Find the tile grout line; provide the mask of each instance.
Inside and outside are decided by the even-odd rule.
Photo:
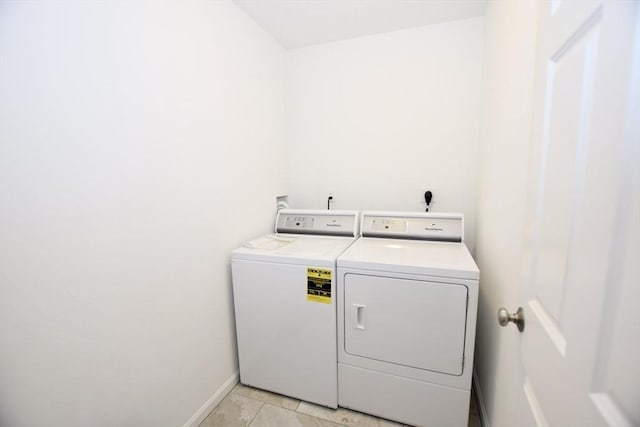
[[[259,409],[251,419],[247,425],[247,427],[250,427],[258,415],[262,410],[264,408],[265,402],[250,398],[246,397],[249,399],[255,400],[261,403],[261,405]]]
[[[247,427],[250,427],[253,422],[257,416],[263,408],[266,403],[262,400],[251,397],[241,394],[240,393],[236,391],[237,385],[231,390],[232,391],[228,394],[234,394],[243,398],[255,401],[260,403],[260,405],[259,409],[247,424]]]
[[[265,402],[265,405],[269,404],[271,406],[278,408],[308,417],[333,425],[341,427],[349,427],[349,426],[345,424],[339,423],[319,417],[313,415],[307,414],[303,412],[299,412],[297,409],[295,410],[275,405],[270,404]],[[302,399],[297,406],[301,406],[299,404],[302,403]]]

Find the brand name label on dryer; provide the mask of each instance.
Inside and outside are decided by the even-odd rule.
[[[331,279],[332,271],[329,269],[311,267],[307,267],[307,300],[309,301],[327,304],[331,304]]]

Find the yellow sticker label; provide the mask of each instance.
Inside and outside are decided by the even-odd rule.
[[[309,301],[327,304],[331,304],[331,280],[332,272],[330,269],[326,269],[313,267],[307,267],[307,300]]]

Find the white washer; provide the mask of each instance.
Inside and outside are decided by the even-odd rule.
[[[479,270],[463,242],[463,218],[461,214],[444,214],[364,212],[361,220],[362,236],[338,258],[338,362],[339,405],[404,423],[418,426],[467,427],[473,362],[478,292]]]
[[[256,239],[233,251],[231,256],[234,300],[241,383],[333,408],[337,408],[336,287],[336,258],[354,241],[358,231],[358,213],[353,211],[280,210],[276,219],[276,233]]]

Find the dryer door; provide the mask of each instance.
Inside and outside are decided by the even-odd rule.
[[[410,367],[454,375],[462,375],[468,290],[465,285],[356,274],[346,274],[344,284],[344,344],[346,352],[353,355]]]

